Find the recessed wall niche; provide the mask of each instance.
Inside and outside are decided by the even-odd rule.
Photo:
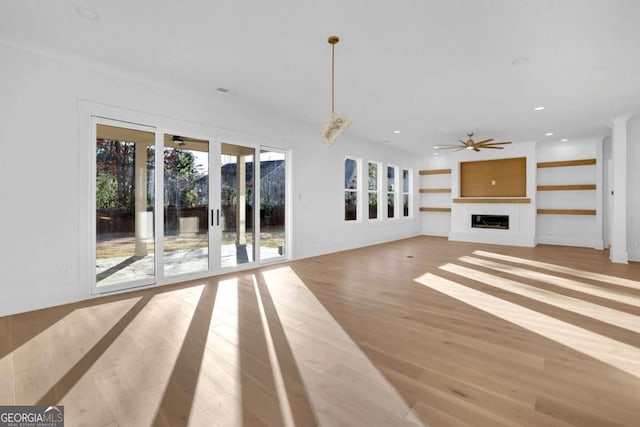
[[[460,197],[526,197],[526,157],[480,161],[460,162]]]

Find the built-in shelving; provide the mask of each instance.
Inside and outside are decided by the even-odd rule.
[[[451,169],[434,169],[432,170],[421,170],[419,171],[419,175],[430,175],[445,174],[449,174],[451,173]]]
[[[596,184],[581,184],[579,185],[543,185],[537,186],[537,191],[564,191],[585,190],[596,190]]]
[[[596,164],[596,159],[583,159],[579,160],[562,161],[546,162],[541,162],[537,163],[537,167],[540,168],[561,167],[574,166],[592,165]]]
[[[457,198],[453,199],[453,203],[489,203],[512,204],[527,204],[532,202],[529,198]]]
[[[597,188],[596,184],[560,184],[556,185],[541,185],[537,186],[537,192],[548,191],[583,191],[596,190]],[[591,159],[586,159],[546,162],[541,162],[537,163],[537,169],[582,166],[596,165],[596,159]],[[596,210],[588,209],[537,209],[537,214],[544,215],[596,215]]]
[[[451,193],[451,188],[422,188],[418,191],[421,193]]]
[[[442,194],[447,194],[452,192],[451,188],[437,187],[424,187],[419,189],[420,194],[431,194],[435,195]],[[442,175],[451,174],[451,169],[431,169],[427,170],[420,170],[418,174],[422,176],[437,175]],[[451,212],[451,206],[425,206],[419,208],[419,212]],[[446,201],[450,205],[450,199]],[[436,197],[436,201],[437,199],[436,195],[431,197]],[[439,183],[442,185],[442,182]]]
[[[421,207],[419,208],[420,212],[451,212],[451,208],[445,207]]]
[[[537,209],[537,214],[545,214],[566,215],[596,215],[596,210],[578,209]]]

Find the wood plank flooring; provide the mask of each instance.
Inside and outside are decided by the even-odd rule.
[[[607,251],[551,246],[524,248],[453,242],[433,237],[418,237],[399,241],[160,288],[149,289],[0,318],[0,404],[64,404],[67,426],[340,426],[640,426],[640,264],[610,264]]]

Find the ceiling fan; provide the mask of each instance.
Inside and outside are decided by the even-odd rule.
[[[168,137],[171,136],[170,141],[174,145],[179,147],[183,147],[186,143],[190,143],[191,145],[196,142],[196,144],[205,142],[207,142],[201,139],[192,138],[176,135],[167,135],[165,138],[165,143],[166,145],[169,141]]]
[[[464,149],[476,151],[477,152],[482,150],[480,149],[504,149],[499,145],[504,145],[511,144],[511,141],[496,142],[492,139],[488,139],[481,141],[476,142],[472,140],[474,133],[472,132],[467,133],[468,141],[458,140],[460,144],[443,145],[435,146],[434,149],[455,149],[455,151],[465,150]]]

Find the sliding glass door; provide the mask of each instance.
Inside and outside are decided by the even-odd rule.
[[[121,126],[98,124],[96,128],[95,157],[95,279],[97,287],[129,283],[136,285],[155,283],[155,261],[154,214],[155,204],[154,177],[155,135],[153,129],[133,125]]]
[[[209,141],[171,134],[164,134],[163,219],[163,259],[164,275],[168,276],[206,271],[210,270],[209,255],[209,204]]]
[[[277,150],[263,148],[260,152],[260,209],[259,214],[260,236],[260,260],[265,261],[273,261],[286,255],[285,241],[286,221],[286,184],[287,180],[286,171],[287,170],[285,153]]]
[[[266,261],[278,260],[285,256],[286,160],[284,152],[270,149],[228,143],[198,136],[95,117],[94,245],[95,291],[99,293],[139,286],[185,280]]]

